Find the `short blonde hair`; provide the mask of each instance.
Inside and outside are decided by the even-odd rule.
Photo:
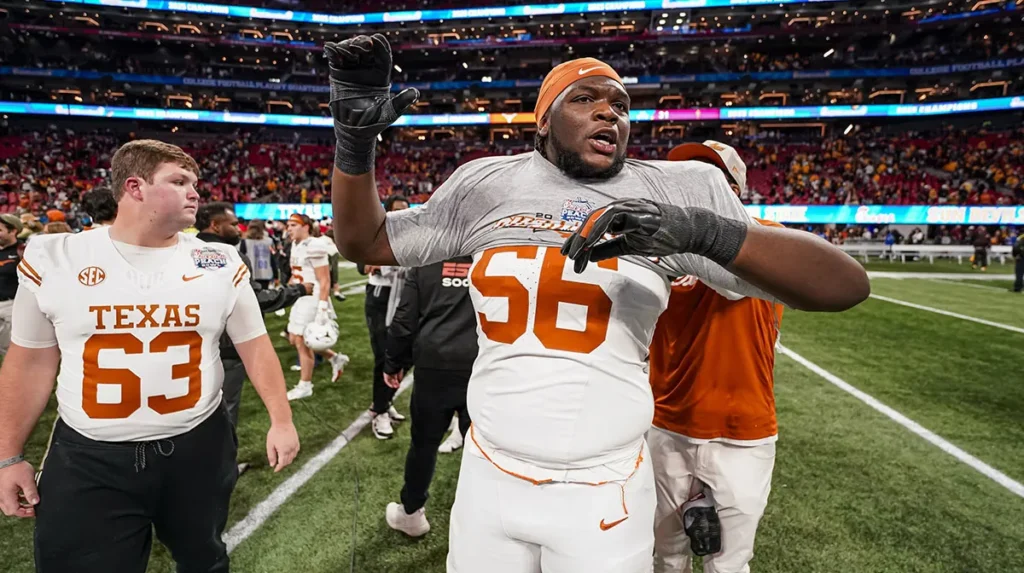
[[[129,177],[139,177],[150,183],[157,170],[163,163],[173,163],[191,171],[198,177],[199,171],[197,162],[178,146],[155,140],[147,139],[130,141],[119,148],[111,160],[111,181],[114,198],[119,201],[124,193],[124,185]]]

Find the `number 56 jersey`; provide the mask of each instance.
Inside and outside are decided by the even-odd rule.
[[[105,230],[88,233],[34,237],[19,268],[20,286],[34,293],[41,311],[53,325],[62,360],[57,381],[58,414],[70,427],[91,439],[110,442],[164,439],[185,433],[206,419],[220,404],[223,375],[218,342],[241,292],[249,288],[248,270],[234,247],[207,243],[179,232],[177,246],[140,255],[164,260],[153,272],[143,272],[128,262]]]

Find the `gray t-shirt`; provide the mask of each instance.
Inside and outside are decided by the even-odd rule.
[[[473,255],[492,247],[522,245],[561,246],[567,236],[579,226],[589,211],[623,198],[645,198],[660,203],[708,208],[723,216],[754,224],[717,167],[694,161],[679,162],[627,160],[623,170],[611,180],[601,181],[571,179],[536,151],[518,155],[482,158],[464,164],[442,185],[422,207],[389,213],[386,222],[388,238],[398,263],[405,267],[417,267],[460,256]],[[707,259],[694,254],[681,254],[653,260],[640,257],[625,257],[631,262],[650,268],[667,277],[696,276],[717,289],[769,300],[773,298]]]
[[[388,213],[387,234],[399,265],[416,267],[469,254],[474,259],[471,269],[450,280],[467,280],[478,320],[479,350],[467,392],[467,404],[474,427],[474,437],[466,443],[470,455],[480,446],[501,468],[537,480],[597,482],[622,479],[635,469],[645,432],[651,427],[654,403],[648,373],[648,350],[657,320],[669,301],[669,278],[692,274],[721,289],[761,297],[762,293],[709,260],[695,255],[676,255],[655,260],[629,256],[589,265],[580,275],[558,251],[567,236],[578,227],[590,211],[618,199],[633,197],[684,206],[702,206],[737,220],[753,223],[717,168],[694,162],[628,161],[620,174],[608,181],[573,181],[536,152],[517,156],[480,159],[460,167],[423,207]]]

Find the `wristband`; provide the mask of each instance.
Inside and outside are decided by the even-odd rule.
[[[0,469],[15,465],[24,461],[25,461],[23,454],[18,454],[18,455],[4,460],[0,460]]]
[[[659,205],[663,215],[663,225],[659,232],[667,235],[664,240],[668,242],[684,237],[688,239],[679,251],[692,253],[703,256],[723,267],[729,266],[738,254],[747,234],[747,225],[743,222],[719,215],[708,209],[697,207],[680,208],[674,205]],[[656,232],[655,241],[660,238]]]
[[[330,303],[331,302],[322,300],[318,302],[318,311],[322,311],[327,312],[330,308]]]

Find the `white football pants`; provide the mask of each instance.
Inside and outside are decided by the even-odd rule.
[[[654,573],[692,573],[692,556],[689,549],[689,539],[685,534],[679,509],[688,498],[693,478],[699,479],[712,491],[722,528],[722,552],[704,557],[704,573],[749,573],[756,531],[768,501],[775,458],[775,443],[753,446],[740,446],[715,442],[695,446],[678,434],[654,427],[646,435],[654,466],[657,495]]]
[[[622,489],[616,482],[599,486],[559,483],[536,485],[503,472],[481,456],[479,448],[467,434],[454,505],[451,511],[447,573],[650,573],[652,564],[655,497],[653,472],[650,457],[645,447],[642,463]],[[572,481],[588,481],[585,470],[576,470]],[[628,510],[628,519],[621,521],[624,502]]]

